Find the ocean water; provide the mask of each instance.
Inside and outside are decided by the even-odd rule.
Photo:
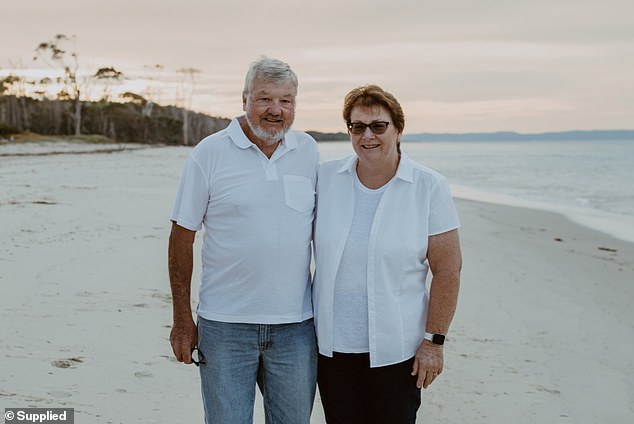
[[[455,197],[552,211],[561,213],[578,223],[628,241],[634,242],[634,141],[530,141],[500,142],[403,142],[402,148],[412,159],[436,170],[449,179]],[[353,153],[349,142],[319,143],[323,161]]]

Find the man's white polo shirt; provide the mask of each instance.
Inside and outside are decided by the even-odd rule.
[[[459,221],[446,179],[436,172],[412,161],[403,153],[395,176],[385,190],[377,208],[371,228],[368,249],[367,269],[358,271],[367,275],[369,353],[371,368],[399,363],[413,357],[424,336],[428,300],[429,296],[426,281],[429,266],[426,258],[429,236],[459,228]],[[313,300],[319,351],[322,355],[333,356],[333,299],[336,277],[352,221],[354,206],[354,185],[357,157],[351,157],[323,163],[318,172],[318,202],[315,223],[315,259],[316,269],[313,286]]]
[[[196,231],[204,227],[204,237],[202,257],[203,269],[197,313],[203,318],[222,322],[271,324],[299,322],[312,317],[310,274],[309,268],[316,179],[319,156],[316,142],[307,134],[290,130],[269,160],[244,134],[235,117],[227,128],[202,140],[193,150],[184,168],[171,219],[181,226]]]

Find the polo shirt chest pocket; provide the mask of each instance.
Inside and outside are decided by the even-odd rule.
[[[315,191],[311,180],[304,177],[292,175],[286,175],[283,177],[284,183],[284,192],[286,205],[295,210],[301,212],[305,212],[314,208],[315,196]]]

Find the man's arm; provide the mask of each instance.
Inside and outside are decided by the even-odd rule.
[[[170,342],[176,359],[187,364],[192,364],[191,351],[197,342],[197,328],[192,316],[191,303],[191,281],[193,266],[193,245],[195,237],[195,232],[187,229],[173,222],[169,240],[168,257],[169,274],[173,306],[173,324],[170,336]]]
[[[451,322],[455,312],[460,282],[460,274],[462,263],[458,229],[429,237],[428,246],[428,260],[432,274],[431,286],[426,327],[426,332],[433,333],[447,334]],[[444,365],[443,346],[434,344],[427,340],[423,340],[416,352],[412,375],[418,374],[417,386],[427,388],[442,371]]]

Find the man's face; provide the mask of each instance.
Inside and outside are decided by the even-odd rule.
[[[243,109],[246,113],[247,121],[255,136],[268,144],[273,144],[280,140],[290,128],[294,120],[295,108],[295,99],[297,91],[291,80],[281,83],[274,83],[262,81],[260,78],[255,78],[250,92],[243,96]]]

